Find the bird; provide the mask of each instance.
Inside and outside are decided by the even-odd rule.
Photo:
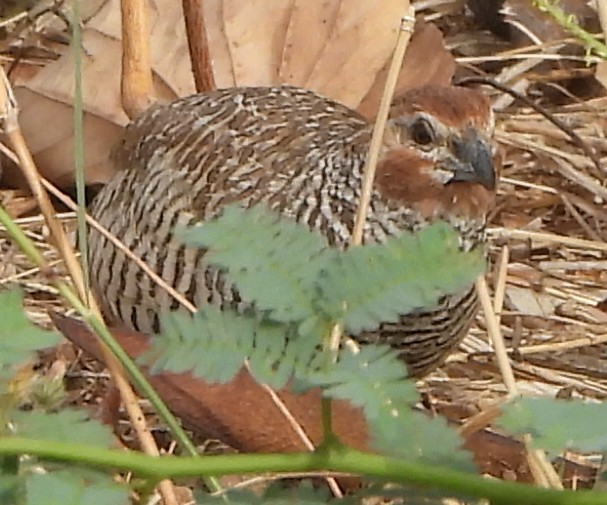
[[[288,85],[268,87],[234,87],[197,94],[153,106],[128,125],[111,158],[119,172],[96,196],[89,214],[198,308],[208,303],[221,308],[242,302],[236,289],[225,280],[221,272],[205,264],[204,251],[184,245],[174,233],[177,227],[190,226],[218,217],[227,205],[236,204],[245,208],[261,204],[324,235],[331,246],[342,249],[348,246],[361,194],[361,181],[374,125],[356,111],[312,91]],[[393,101],[385,129],[362,244],[380,243],[403,232],[415,232],[436,221],[447,221],[457,232],[461,251],[485,250],[487,216],[493,204],[497,181],[493,141],[494,117],[488,99],[479,89],[430,85],[408,91]],[[385,343],[396,349],[412,377],[422,377],[437,368],[466,335],[479,309],[473,284],[456,294],[443,296],[433,308],[401,316],[397,323],[384,323],[376,330],[350,336],[359,343]],[[160,331],[160,315],[180,305],[102,234],[92,227],[89,232],[89,264],[92,289],[109,321],[149,335]]]

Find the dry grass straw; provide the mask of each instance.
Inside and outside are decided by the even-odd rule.
[[[607,313],[604,302],[607,297],[607,193],[605,181],[607,154],[606,123],[601,114],[607,106],[604,90],[596,89],[581,100],[560,82],[550,82],[548,65],[560,65],[558,77],[566,80],[584,65],[570,63],[583,60],[583,49],[577,55],[564,55],[560,47],[577,41],[569,39],[514,48],[491,50],[479,43],[473,51],[468,44],[476,38],[487,42],[483,35],[468,32],[464,38],[454,28],[446,43],[457,52],[459,45],[467,44],[460,62],[481,75],[487,72],[512,88],[529,93],[572,129],[596,153],[601,165],[600,171],[578,146],[573,145],[566,134],[533,110],[497,93],[492,97],[497,109],[496,140],[506,154],[497,203],[488,234],[492,244],[490,254],[495,268],[488,280],[494,294],[494,307],[508,353],[517,358],[511,363],[518,388],[523,395],[552,395],[568,393],[575,398],[601,400],[607,397],[607,370],[604,359],[607,337]],[[488,319],[479,316],[478,324],[462,345],[462,352],[452,356],[444,369],[428,378],[425,386],[439,405],[457,406],[470,417],[460,431],[470,433],[492,421],[499,412],[499,404],[506,391],[492,357],[492,348],[487,342]],[[452,4],[452,9],[444,8],[435,19],[443,20],[443,27],[459,27],[461,14]],[[530,453],[532,466],[550,474],[551,468]],[[557,485],[553,477],[537,476],[547,484]],[[547,93],[553,94],[567,105],[558,105]]]

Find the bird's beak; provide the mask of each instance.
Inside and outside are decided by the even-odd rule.
[[[453,151],[454,157],[452,164],[453,178],[448,182],[475,182],[480,184],[490,190],[494,190],[496,185],[496,179],[495,170],[492,158],[491,148],[486,141],[482,139],[474,129],[470,129],[465,132],[463,136],[455,139],[453,143]]]

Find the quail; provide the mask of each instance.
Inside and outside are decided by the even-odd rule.
[[[246,207],[262,204],[323,234],[332,246],[345,248],[350,238],[361,190],[361,180],[373,125],[354,110],[307,90],[290,86],[229,88],[195,95],[151,108],[129,125],[112,158],[120,172],[97,194],[91,209],[92,216],[197,307],[206,304],[221,306],[238,295],[218,271],[205,264],[203,251],[187,247],[174,235],[174,229],[218,217],[225,205],[236,204]],[[462,251],[484,248],[486,219],[495,194],[496,180],[492,147],[493,115],[488,101],[478,89],[427,86],[407,92],[393,103],[383,143],[363,238],[364,243],[381,242],[402,231],[416,231],[437,220],[445,220],[457,230]],[[384,323],[375,331],[351,336],[361,343],[384,342],[397,349],[412,376],[420,377],[438,367],[468,332],[479,305],[472,285],[457,294],[442,297],[434,308],[402,315],[398,323]],[[176,308],[178,303],[98,231],[89,230],[90,270],[94,291],[109,319],[148,334],[159,331],[159,315]]]

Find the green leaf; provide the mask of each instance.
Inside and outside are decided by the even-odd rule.
[[[463,440],[458,434],[455,428],[448,425],[446,419],[440,416],[433,417],[429,414],[411,410],[410,406],[395,405],[394,409],[382,409],[375,418],[368,419],[372,436],[372,446],[382,453],[389,454],[408,460],[417,460],[427,463],[463,471],[474,472],[475,468],[471,454],[463,449]]]
[[[39,328],[29,321],[24,314],[22,303],[22,295],[17,289],[12,291],[0,292],[0,335],[0,376],[4,374],[9,367],[22,363],[28,359],[35,351],[56,345],[59,341],[59,335],[55,332],[47,331]]]
[[[149,352],[142,358],[144,362],[154,361],[152,372],[167,370],[177,373],[189,371],[211,382],[225,383],[230,381],[237,373],[252,350],[256,333],[260,331],[261,325],[255,318],[242,316],[231,310],[223,310],[213,307],[205,307],[193,315],[183,312],[174,312],[162,318],[162,332],[152,340],[152,346]]]
[[[66,409],[55,413],[46,413],[41,411],[17,412],[13,415],[13,421],[16,426],[16,431],[18,435],[34,439],[70,443],[77,443],[110,447],[114,439],[110,429],[106,426],[95,420],[88,419],[88,414],[83,411]]]
[[[607,451],[607,434],[605,427],[607,420],[607,403],[586,403],[579,401],[568,401],[551,398],[521,398],[503,407],[503,414],[498,420],[499,425],[512,433],[521,434],[530,433],[535,446],[546,450],[552,453],[559,453],[566,449],[572,448],[584,451]]]
[[[335,258],[323,274],[321,289],[325,300],[324,307],[330,307],[333,312],[345,302],[346,308],[343,318],[346,331],[352,334],[373,330],[382,323],[397,322],[401,316],[416,310],[435,306],[441,296],[458,292],[469,286],[482,271],[485,263],[481,252],[466,253],[459,251],[458,234],[446,223],[437,223],[414,234],[407,233],[390,239],[384,243],[352,248]]]
[[[320,234],[311,232],[306,226],[292,222],[261,206],[245,210],[235,206],[228,206],[220,218],[183,231],[181,236],[186,244],[208,248],[205,258],[210,264],[223,270],[227,279],[236,285],[242,298],[255,304],[258,309],[267,310],[273,320],[281,322],[300,321],[318,316],[315,305],[316,289],[314,284],[319,273],[335,254]]]
[[[253,376],[257,381],[278,388],[283,387],[296,370],[306,369],[319,352],[321,337],[297,338],[295,326],[281,324],[250,316],[241,315],[231,310],[222,310],[212,307],[206,307],[193,315],[182,312],[172,313],[162,319],[162,332],[152,340],[152,348],[141,358],[145,363],[153,362],[152,371],[169,370],[175,373],[189,371],[209,382],[226,383],[233,379],[247,359]]]
[[[26,486],[27,505],[125,505],[129,503],[127,489],[112,482],[111,477],[107,476],[96,482],[91,482],[72,472],[63,471],[46,474],[36,474],[28,476]]]
[[[13,475],[5,475],[0,470],[0,504],[18,504],[18,497],[21,493],[21,488],[22,480],[17,477]]]
[[[336,364],[328,370],[318,370],[309,374],[307,380],[313,385],[323,388],[324,395],[331,398],[347,400],[356,406],[363,408],[367,417],[371,418],[386,406],[390,405],[394,399],[398,399],[398,404],[413,405],[420,399],[413,381],[403,381],[407,376],[406,366],[388,346],[369,345],[362,347],[359,353],[354,353],[347,348],[342,351]]]
[[[358,354],[346,349],[342,351],[336,364],[328,370],[319,370],[308,375],[307,380],[311,385],[321,387],[325,396],[335,399],[345,400],[362,409],[369,426],[373,447],[383,453],[411,459],[469,470],[473,468],[470,454],[461,450],[462,441],[455,430],[449,427],[444,419],[439,417],[433,418],[412,409],[418,401],[419,395],[413,381],[405,379],[407,373],[405,364],[398,358],[397,353],[386,346],[369,345],[362,348]]]

